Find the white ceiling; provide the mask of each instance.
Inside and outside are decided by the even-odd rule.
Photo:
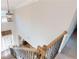
[[[21,7],[32,3],[38,1],[36,0],[8,0],[9,2],[9,6],[11,10],[14,10]],[[7,0],[1,0],[1,9],[3,10],[7,10]]]

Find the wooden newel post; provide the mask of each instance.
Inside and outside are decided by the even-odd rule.
[[[38,46],[37,50],[38,52],[38,58],[41,59],[47,59],[45,58],[47,47],[46,45],[43,45],[43,47]]]
[[[63,36],[68,32],[66,31],[65,31],[62,33],[51,42],[49,42],[51,43],[46,46],[47,45],[43,45],[43,47],[38,46],[37,50],[38,52],[38,58],[41,59],[46,59],[46,51],[53,46],[55,46],[56,43],[61,40]]]

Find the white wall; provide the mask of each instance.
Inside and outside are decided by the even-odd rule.
[[[76,9],[76,1],[74,0],[41,0],[37,2],[27,6],[25,6],[16,10],[15,12],[16,14],[16,23],[18,31],[18,35],[19,34],[32,45],[35,47],[39,45],[47,44],[51,42],[54,38],[65,30],[68,30],[69,27],[73,17],[74,13]]]

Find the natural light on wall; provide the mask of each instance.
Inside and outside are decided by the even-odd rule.
[[[1,23],[4,23],[8,22],[6,15],[6,11],[3,11],[2,9],[1,14]]]
[[[9,21],[7,20],[6,16],[2,17],[1,18],[1,23],[5,23]]]

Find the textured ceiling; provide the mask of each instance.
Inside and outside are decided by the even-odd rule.
[[[26,5],[30,4],[37,1],[38,0],[8,0],[9,2],[9,8],[12,10],[14,10],[23,6]],[[1,9],[3,10],[7,10],[7,0],[1,0]]]

